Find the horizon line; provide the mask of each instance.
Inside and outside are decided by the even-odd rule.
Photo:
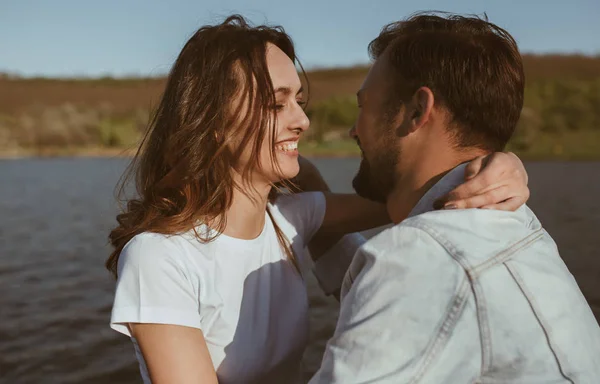
[[[29,80],[113,80],[117,81],[130,80],[158,80],[166,78],[169,74],[169,70],[154,74],[149,73],[145,74],[138,73],[120,74],[109,73],[87,74],[81,74],[57,75],[40,73],[30,74],[24,74],[17,71],[2,69],[0,67],[0,79]],[[594,54],[578,52],[550,52],[546,53],[532,52],[523,52],[521,56],[526,57],[552,58],[561,57],[596,59],[600,59],[600,51]],[[360,63],[335,65],[318,65],[304,66],[305,72],[316,72],[334,70],[343,70],[364,69],[370,66],[373,62],[358,62]]]

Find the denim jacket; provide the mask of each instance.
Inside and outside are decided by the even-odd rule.
[[[560,257],[556,245],[530,209],[524,206],[515,212],[473,209],[433,211],[433,201],[451,190],[463,181],[464,166],[459,166],[449,173],[424,195],[407,220],[380,233],[359,248],[344,278],[340,314],[335,332],[326,347],[321,367],[310,383],[527,383],[600,383],[600,329],[576,282]]]

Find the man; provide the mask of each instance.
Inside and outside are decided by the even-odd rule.
[[[524,206],[514,212],[485,209],[434,210],[434,202],[462,182],[466,162],[484,154],[502,150],[513,133],[523,105],[524,77],[521,57],[514,39],[505,30],[478,18],[421,14],[387,26],[368,48],[375,61],[358,93],[359,117],[351,133],[363,152],[363,159],[353,185],[358,194],[385,203],[395,225],[360,246],[344,279],[339,319],[333,338],[328,342],[321,367],[310,383],[596,383],[600,382],[600,330],[580,290],[558,254],[556,245],[530,209]],[[410,201],[411,211],[402,208],[400,201]]]

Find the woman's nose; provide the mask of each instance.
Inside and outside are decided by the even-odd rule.
[[[306,114],[302,108],[299,108],[298,114],[296,119],[295,124],[292,125],[292,129],[304,132],[305,131],[309,128],[310,122]]]

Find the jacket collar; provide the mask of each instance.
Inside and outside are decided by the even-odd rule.
[[[448,193],[465,181],[464,176],[467,163],[464,163],[459,165],[442,177],[435,185],[431,187],[419,201],[409,214],[408,218],[428,212],[433,211],[434,209],[433,205],[436,200]]]

